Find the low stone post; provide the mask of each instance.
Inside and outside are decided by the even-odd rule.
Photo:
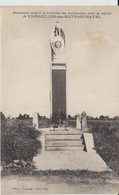
[[[81,123],[82,128],[80,129],[85,130],[87,130],[87,117],[85,112],[84,112],[81,114],[82,118],[82,125]]]
[[[40,136],[40,140],[42,145],[41,153],[44,153],[45,149],[45,134],[43,132]]]
[[[39,127],[39,115],[36,111],[33,115],[33,128],[34,126],[37,130]]]
[[[81,130],[81,115],[77,115],[76,120],[76,128],[80,130]]]

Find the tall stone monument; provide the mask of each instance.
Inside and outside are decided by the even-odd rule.
[[[67,115],[66,100],[66,71],[67,69],[65,59],[65,35],[59,23],[60,22],[57,22],[51,34],[50,40],[51,52],[51,99],[51,115],[52,119],[57,118],[65,119]]]

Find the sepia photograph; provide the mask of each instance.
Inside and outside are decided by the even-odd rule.
[[[1,99],[1,192],[3,194],[115,194],[119,193],[119,19],[119,6],[3,6],[1,10],[1,90],[2,94]]]

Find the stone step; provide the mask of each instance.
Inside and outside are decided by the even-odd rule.
[[[51,130],[55,132],[60,131],[65,131],[66,133],[66,128],[54,128],[54,130]],[[68,131],[68,130],[67,129],[67,131]]]
[[[45,140],[77,140],[81,139],[82,135],[80,134],[45,134]]]
[[[80,146],[71,145],[73,146],[45,146],[45,151],[67,151],[76,150],[83,151],[84,147],[83,145],[78,145]]]
[[[84,140],[80,139],[78,140],[46,140],[45,142],[45,146],[75,146],[73,145],[77,146],[82,145],[82,141]]]

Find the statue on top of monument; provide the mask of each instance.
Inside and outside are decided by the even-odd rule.
[[[65,49],[65,35],[59,23],[60,22],[56,22],[56,24],[51,34],[50,39],[51,50],[52,58],[53,61],[57,59],[62,60],[64,57],[63,56]]]

